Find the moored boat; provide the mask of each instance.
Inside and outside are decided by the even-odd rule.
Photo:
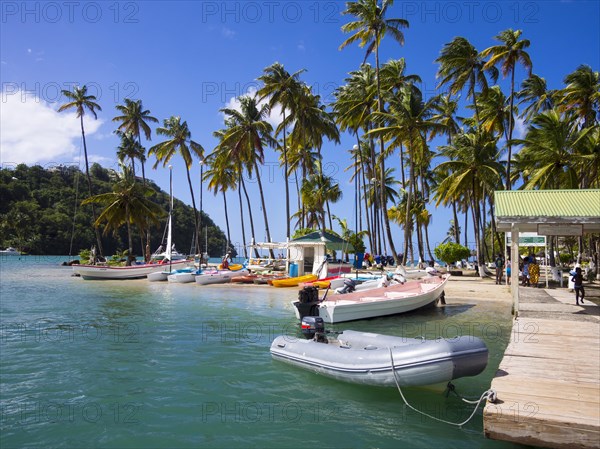
[[[9,247],[5,250],[0,250],[0,256],[20,256],[21,254],[21,252],[16,249],[12,247]]]
[[[88,265],[84,264],[80,265],[73,265],[73,273],[80,276],[85,280],[117,280],[143,278],[151,273],[164,271],[165,265],[153,263],[153,264],[136,264],[129,266]],[[180,268],[188,263],[184,260],[172,262],[172,267]]]
[[[229,283],[233,277],[240,276],[244,276],[249,274],[249,272],[246,268],[234,271],[226,270],[221,270],[210,272],[205,272],[196,276],[195,281],[197,285],[203,285],[220,284]]]
[[[404,313],[424,307],[435,302],[444,294],[444,288],[450,275],[431,277],[421,280],[414,280],[401,284],[342,294],[329,294],[320,300],[316,293],[309,288],[299,293],[299,300],[293,303],[296,315],[300,320],[305,316],[320,316],[328,323],[335,323]]]
[[[316,275],[310,274],[308,275],[298,276],[294,277],[290,277],[282,279],[275,279],[270,283],[275,287],[292,287],[297,286],[301,283],[313,282],[317,280],[318,276]]]
[[[447,382],[458,378],[478,375],[486,368],[488,361],[488,350],[484,342],[478,338],[470,336],[462,336],[449,339],[428,340],[345,330],[335,338],[326,336],[322,319],[318,317],[306,317],[302,323],[303,334],[309,339],[301,339],[291,336],[278,336],[273,341],[270,350],[273,358],[331,378],[353,383],[388,387],[393,386],[421,386]]]

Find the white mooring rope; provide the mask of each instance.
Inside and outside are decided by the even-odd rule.
[[[484,391],[477,401],[472,401],[462,398],[463,401],[470,404],[476,404],[476,405],[471,414],[466,420],[461,423],[455,423],[441,419],[421,411],[410,405],[403,394],[403,393],[397,379],[395,370],[393,357],[392,348],[389,348],[392,367],[392,372],[398,390],[406,406],[418,413],[437,421],[456,426],[461,427],[466,424],[472,419],[484,398],[490,400],[490,402],[494,402],[496,398],[496,394],[494,390],[491,389]]]

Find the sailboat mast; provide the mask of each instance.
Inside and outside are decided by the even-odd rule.
[[[167,245],[166,254],[169,259],[169,272],[173,271],[172,270],[172,221],[173,201],[173,197],[172,174],[172,167],[173,166],[169,165],[170,175],[170,198],[169,209],[168,226]]]

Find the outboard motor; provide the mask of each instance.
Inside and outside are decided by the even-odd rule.
[[[307,316],[301,319],[301,331],[303,335],[306,339],[313,339],[318,342],[327,342],[325,335],[325,329],[324,322],[323,318],[315,316]]]
[[[335,290],[339,294],[351,293],[351,292],[355,291],[356,287],[356,282],[351,279],[345,279],[344,282],[344,286]]]
[[[316,287],[308,286],[299,291],[298,296],[298,301],[294,302],[294,305],[298,310],[301,321],[305,317],[310,316],[315,317],[319,317],[318,303],[319,305],[318,288]]]

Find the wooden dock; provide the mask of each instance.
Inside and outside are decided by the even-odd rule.
[[[549,290],[520,287],[520,306],[519,317],[514,321],[510,342],[491,386],[497,393],[497,403],[488,403],[484,410],[484,433],[487,438],[537,446],[556,448],[600,448],[600,326],[599,307],[586,301],[586,306],[575,306],[574,294],[563,289]]]

